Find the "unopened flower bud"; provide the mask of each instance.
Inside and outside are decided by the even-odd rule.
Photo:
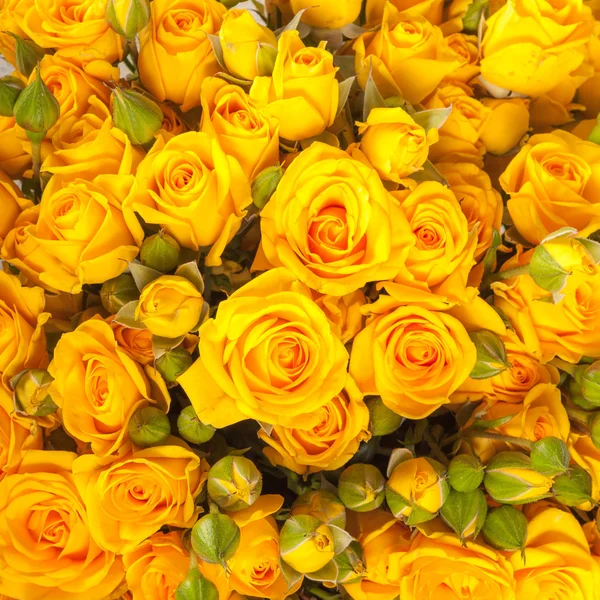
[[[597,119],[596,123],[591,131],[588,136],[588,140],[595,143],[600,145],[600,120]]]
[[[588,424],[590,432],[590,437],[594,445],[598,448],[600,448],[600,412],[595,412],[589,415]]]
[[[21,372],[10,381],[14,391],[16,408],[27,415],[34,417],[43,417],[55,412],[58,408],[49,393],[49,388],[53,380],[52,376],[44,369],[32,369]]]
[[[216,511],[212,511],[196,522],[192,529],[191,538],[192,548],[201,559],[208,563],[225,565],[226,561],[233,557],[240,543],[240,529],[233,519],[227,515],[221,514]]]
[[[112,113],[114,125],[125,133],[133,144],[142,145],[149,143],[160,128],[163,120],[163,114],[159,106],[147,97],[138,92],[114,87],[112,97]]]
[[[200,572],[197,566],[191,566],[185,579],[180,583],[175,592],[174,600],[219,600],[219,595],[216,586]]]
[[[555,478],[552,489],[555,499],[566,506],[577,507],[593,501],[592,496],[592,481],[589,473],[579,466],[574,466],[566,473]]]
[[[558,438],[550,436],[537,441],[533,444],[530,455],[531,464],[534,469],[540,473],[552,477],[566,472],[569,466],[570,460],[570,453],[565,443]]]
[[[214,436],[215,428],[209,425],[204,424],[199,420],[194,408],[191,404],[183,409],[177,419],[177,425],[180,436],[189,442],[195,444],[201,444],[207,442]]]
[[[230,456],[223,458],[213,465],[208,474],[207,489],[210,498],[221,508],[228,511],[238,511],[249,507],[259,498],[262,488],[262,476],[252,461],[242,456]]]
[[[459,537],[462,544],[466,538],[475,538],[482,528],[486,518],[488,508],[485,496],[482,490],[476,490],[468,492],[461,492],[451,489],[445,502],[440,510],[440,514],[442,518],[446,523]]]
[[[163,353],[156,359],[155,364],[157,370],[168,383],[175,383],[178,377],[182,375],[194,362],[193,358],[187,350],[181,346],[177,346],[168,350]]]
[[[575,377],[580,387],[581,393],[586,401],[595,408],[600,407],[600,361],[597,361],[582,369],[576,371]]]
[[[283,170],[280,165],[276,165],[265,168],[258,174],[252,183],[251,190],[252,198],[254,203],[257,208],[262,209],[267,203],[275,191],[283,175]]]
[[[147,237],[142,244],[140,251],[140,260],[143,265],[161,272],[166,273],[171,271],[177,267],[180,255],[180,246],[172,236],[161,231],[148,237]]]
[[[343,529],[346,524],[346,510],[344,504],[333,493],[320,489],[306,492],[298,497],[294,503],[290,512],[291,516],[302,515],[308,515],[316,518],[325,524],[334,525]]]
[[[475,34],[477,33],[482,16],[488,13],[489,0],[473,0],[469,6],[463,18],[463,30],[467,33]]]
[[[383,436],[392,433],[398,429],[403,422],[404,418],[397,414],[386,406],[378,395],[368,398],[365,402],[370,412],[370,424],[369,428],[373,436]]]
[[[529,457],[523,453],[506,451],[497,454],[491,459],[486,468],[484,483],[486,490],[495,501],[504,504],[522,504],[532,502],[549,496],[552,485],[552,479],[538,472],[533,468]]]
[[[477,489],[483,481],[484,473],[484,468],[479,459],[474,456],[463,454],[459,454],[450,461],[448,468],[448,477],[449,483],[456,491],[463,492],[471,492]]]
[[[474,379],[483,379],[492,377],[502,372],[511,366],[507,359],[506,351],[502,340],[494,333],[488,330],[482,330],[469,333],[469,336],[475,347],[477,354],[477,361],[469,376]]]
[[[114,31],[128,39],[131,39],[147,25],[150,19],[150,6],[148,0],[109,0],[107,5],[106,16],[106,20]]]
[[[102,304],[107,311],[112,314],[116,314],[124,305],[139,298],[140,293],[132,276],[128,273],[123,273],[117,277],[106,281],[102,286],[100,292],[100,296]]]
[[[345,469],[341,474],[338,485],[338,496],[347,508],[357,512],[367,512],[378,508],[383,502],[385,495],[385,480],[379,469],[372,465],[366,464],[354,464]]]
[[[527,539],[527,519],[523,513],[511,506],[504,505],[498,508],[493,509],[489,512],[485,521],[482,531],[484,538],[489,545],[498,550],[511,551],[520,550],[523,554]]]
[[[259,43],[256,54],[256,63],[258,76],[270,76],[272,75],[277,55],[277,48],[269,44]]]
[[[45,54],[44,50],[31,41],[22,39],[18,36],[11,34],[15,41],[15,64],[19,72],[24,76],[29,77],[35,68],[37,64],[41,61]]]
[[[129,422],[128,429],[130,439],[139,447],[144,448],[158,445],[164,442],[171,433],[171,429],[169,419],[165,412],[155,407],[149,406],[137,410],[133,415]]]
[[[10,76],[7,76],[0,79],[0,116],[8,117],[12,117],[15,103],[24,87],[24,83],[18,78]]]
[[[364,562],[362,546],[357,542],[353,541],[341,552],[335,556],[333,560],[337,569],[337,573],[336,584],[348,584],[357,583],[364,578],[366,571],[366,566]]]
[[[329,526],[324,524],[316,518],[308,515],[297,515],[286,520],[280,534],[280,549],[282,559],[291,567],[300,573],[312,573],[319,570],[332,560],[335,554],[333,534]]]
[[[569,383],[569,396],[571,400],[575,405],[584,410],[593,410],[599,407],[585,399],[581,391],[581,387],[575,378],[570,378]]]

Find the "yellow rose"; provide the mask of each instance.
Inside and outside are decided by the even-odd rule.
[[[481,543],[469,542],[464,548],[458,537],[437,519],[421,525],[419,532],[414,539],[409,550],[402,558],[398,567],[400,572],[400,595],[403,600],[437,600],[455,598],[463,598],[471,600],[515,600],[513,569],[508,561],[498,552]]]
[[[274,194],[261,213],[261,244],[253,269],[266,269],[273,265],[286,267],[311,288],[325,294],[342,295],[355,291],[370,281],[382,280],[394,277],[405,260],[410,244],[414,243],[405,217],[372,168],[363,162],[365,156],[355,149],[351,154],[316,141],[296,157],[285,173]]]
[[[388,2],[385,7],[381,29],[377,31],[364,33],[353,44],[355,55],[355,67],[360,85],[364,88],[370,72],[381,94],[385,97],[401,95],[412,104],[418,104],[431,93],[446,76],[457,69],[464,63],[464,59],[450,48],[440,29],[431,23],[424,17],[411,11],[401,12]]]
[[[596,118],[600,110],[600,35],[596,35],[591,38],[588,46],[589,58],[590,63],[594,70],[594,74],[579,87],[577,95],[578,101],[586,107],[583,116],[587,118]]]
[[[481,76],[492,85],[528,96],[538,97],[548,92],[577,69],[585,59],[585,48],[591,37],[594,21],[590,8],[577,0],[566,1],[559,11],[540,0],[510,0],[506,5],[488,19],[481,46]]]
[[[587,471],[591,477],[592,483],[592,497],[596,502],[600,501],[600,451],[593,442],[590,435],[571,432],[568,442],[568,447],[571,455],[572,461]]]
[[[477,36],[460,33],[450,34],[446,39],[449,47],[464,60],[464,64],[455,71],[450,73],[446,79],[452,81],[456,81],[464,84],[468,84],[478,75],[480,70],[479,65],[478,45]]]
[[[313,301],[309,290],[287,269],[273,269],[249,282],[220,304],[215,317],[204,323],[200,329],[200,357],[178,380],[189,397],[201,421],[216,427],[222,427],[250,418],[269,424],[308,429],[317,426],[320,417],[317,411],[341,391],[346,381],[348,354],[341,341],[335,336],[325,314]]]
[[[578,229],[583,238],[600,228],[600,203],[598,199],[600,188],[596,172],[600,167],[600,146],[588,141],[583,141],[568,132],[557,130],[552,133],[533,136],[514,158],[500,178],[502,189],[511,196],[507,206],[513,222],[522,236],[533,244],[539,244],[541,240],[554,231],[566,226]]]
[[[234,555],[228,562],[230,572],[228,585],[230,589],[244,596],[264,598],[271,600],[282,600],[296,592],[302,583],[301,576],[288,584],[281,570],[279,543],[279,533],[276,521],[272,515],[280,509],[283,503],[283,497],[276,495],[263,495],[249,508],[228,515],[235,520],[240,529],[240,543]]]
[[[365,10],[366,23],[368,28],[372,28],[381,24],[383,17],[386,4],[392,4],[398,11],[424,16],[430,22],[435,25],[439,25],[442,21],[444,4],[443,0],[367,0]]]
[[[391,514],[381,509],[360,513],[348,511],[348,521],[346,529],[362,546],[364,554],[364,577],[360,582],[344,585],[345,590],[353,600],[392,600],[398,596],[400,588],[400,580],[399,563],[410,547],[411,533],[410,528],[394,518]]]
[[[156,98],[161,102],[168,100],[180,105],[184,112],[200,104],[200,90],[202,82],[206,77],[216,74],[220,69],[208,35],[216,34],[220,29],[225,8],[218,0],[202,0],[191,4],[185,0],[155,0],[151,5],[151,21],[140,33],[140,50],[138,64],[142,85]]]
[[[360,148],[382,179],[402,183],[403,179],[420,170],[428,157],[429,147],[438,141],[438,131],[432,128],[427,133],[424,128],[416,123],[411,116],[399,107],[397,108],[375,108],[370,111],[366,123],[357,123],[361,137]]]
[[[196,250],[205,246],[212,246],[205,261],[208,266],[217,266],[221,264],[220,256],[225,247],[238,231],[248,206],[252,202],[250,186],[238,162],[225,154],[216,140],[201,132],[189,132],[174,137],[167,142],[159,137],[151,150],[138,167],[136,175],[136,184],[123,206],[126,220],[135,235],[143,238],[143,231],[134,213],[138,213],[147,224],[159,224],[184,247]]]
[[[489,153],[496,154],[505,154],[518,145],[529,129],[530,116],[529,107],[529,100],[520,98],[506,99],[484,98],[481,103],[492,111],[480,131],[479,138]]]
[[[163,119],[161,127],[157,133],[161,135],[166,142],[173,137],[187,131],[188,130],[181,118],[173,109],[166,104],[161,104],[160,107],[163,114]]]
[[[362,0],[345,0],[343,3],[336,0],[324,0],[319,4],[315,5],[311,0],[290,0],[291,8],[295,15],[301,10],[306,9],[301,18],[303,22],[313,27],[325,29],[336,29],[341,28],[354,22],[359,16],[361,9]]]
[[[265,75],[259,68],[259,56],[257,52],[270,53],[271,49],[274,57],[277,46],[277,38],[271,30],[257,22],[248,10],[234,8],[225,13],[219,33],[223,57],[227,70],[237,77],[248,80],[252,80],[259,75]]]
[[[469,163],[455,163],[439,163],[435,165],[438,170],[447,181],[451,190],[460,202],[460,207],[468,222],[468,232],[477,231],[477,244],[474,256],[476,261],[481,260],[491,245],[493,231],[495,230],[499,233],[502,225],[503,207],[502,199],[498,191],[493,189],[489,176],[475,164]]]
[[[0,215],[0,247],[1,249],[5,237],[14,226],[17,219],[21,212],[33,206],[33,202],[23,197],[23,194],[10,177],[6,175],[3,171],[0,171],[0,203],[2,206],[2,212]]]
[[[184,528],[193,526],[201,509],[195,505],[194,500],[201,490],[209,467],[205,460],[199,458],[180,438],[170,437],[164,445],[136,450],[129,444],[121,447],[116,454],[100,457],[89,454],[80,456],[73,464],[73,473],[76,485],[86,504],[90,520],[90,531],[101,547],[120,554],[129,552],[164,525]]]
[[[318,47],[306,47],[300,38],[297,30],[283,31],[278,40],[277,55],[271,77],[255,77],[249,95],[261,108],[264,114],[279,120],[281,137],[294,141],[318,135],[333,123],[338,110],[339,96],[339,86],[336,76],[337,69],[333,63],[333,56],[325,48],[326,42],[321,42]]]
[[[370,440],[371,435],[368,430],[369,422],[369,412],[362,399],[362,395],[353,380],[348,376],[344,390],[317,410],[317,424],[310,429],[305,429],[294,427],[275,426],[270,434],[261,428],[257,435],[270,447],[264,448],[264,454],[274,466],[281,465],[299,474],[304,475],[324,470],[335,470],[346,464],[356,453],[361,442]]]
[[[323,310],[334,330],[345,345],[362,329],[364,318],[361,309],[366,303],[366,299],[363,290],[357,290],[343,296],[336,296],[321,294],[313,292],[313,298],[318,306]]]
[[[539,503],[525,509],[528,517],[527,538],[524,553],[518,551],[511,554],[509,560],[513,567],[516,584],[516,599],[545,600],[552,597],[573,600],[598,600],[600,596],[600,564],[592,557],[583,531],[578,521],[571,513],[546,503]]]
[[[17,125],[14,117],[8,117],[0,116],[0,163],[4,172],[10,177],[14,179],[19,179],[31,164],[31,154],[26,151],[25,147],[29,145],[22,138],[19,134]]]
[[[168,409],[170,398],[162,378],[149,366],[143,370],[127,353],[118,347],[113,331],[107,323],[96,318],[84,322],[73,332],[63,334],[55,349],[53,360],[48,369],[54,380],[51,387],[52,398],[61,410],[64,427],[75,439],[90,443],[92,451],[100,456],[108,455],[118,450],[128,439],[127,425],[135,410],[151,404],[156,404],[163,409]]]
[[[203,111],[200,129],[218,140],[223,150],[238,161],[247,178],[252,181],[259,172],[279,162],[279,150],[278,121],[262,114],[258,109],[254,101],[246,94],[242,88],[215,77],[205,79],[202,88],[202,103]]]
[[[0,580],[0,592],[12,598],[45,598],[49,600],[78,600],[84,597],[89,600],[105,600],[120,584],[124,576],[122,560],[113,553],[102,551],[91,532],[93,519],[74,483],[72,468],[76,455],[71,452],[28,450],[17,472],[4,478],[0,485],[0,566],[2,573]],[[15,532],[19,532],[18,539],[14,539]]]

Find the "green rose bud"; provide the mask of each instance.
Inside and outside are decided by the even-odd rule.
[[[385,480],[382,474],[375,466],[367,464],[354,464],[345,469],[341,474],[338,485],[338,496],[347,508],[357,512],[367,512],[378,508],[383,502],[385,495]]]
[[[314,517],[307,515],[298,515],[289,518],[285,523],[280,533],[280,549],[282,559],[291,567],[299,573],[312,573],[321,569],[335,557],[335,546],[333,534],[329,526],[324,524]]]
[[[191,538],[192,548],[201,559],[208,563],[226,565],[226,561],[233,557],[240,543],[240,529],[233,519],[226,515],[211,511],[195,523],[192,529]]]
[[[484,493],[480,490],[476,490],[467,492],[461,492],[451,489],[445,502],[440,510],[440,515],[447,525],[453,529],[463,543],[466,538],[475,538],[479,533],[486,519],[488,507]]]
[[[476,34],[481,20],[482,15],[489,15],[489,0],[474,0],[468,7],[463,19],[463,28],[465,33]]]
[[[189,405],[183,409],[177,419],[177,425],[180,436],[189,442],[195,444],[201,444],[207,442],[214,436],[215,428],[209,425],[203,424],[198,418],[193,406]]]
[[[489,545],[496,549],[506,551],[513,551],[520,550],[524,556],[525,547],[527,539],[527,529],[528,525],[526,517],[523,513],[511,506],[504,505],[489,512],[484,524],[482,531],[484,538]]]
[[[128,430],[130,438],[137,446],[144,448],[158,445],[164,442],[169,436],[171,432],[170,422],[167,415],[161,410],[155,407],[149,406],[137,410],[129,421]]]
[[[213,465],[208,474],[207,489],[210,498],[221,508],[228,511],[238,511],[249,507],[259,498],[262,488],[262,476],[252,461],[242,456],[230,456],[223,458]]]
[[[353,541],[340,553],[335,556],[333,560],[337,568],[337,573],[336,582],[339,584],[348,584],[357,583],[365,577],[366,567],[363,557],[363,553],[361,545],[357,542]]]
[[[597,144],[600,144],[600,120],[597,119],[596,123],[594,127],[588,136],[588,140],[593,142]]]
[[[531,463],[532,467],[538,472],[552,477],[566,472],[569,466],[570,460],[570,454],[566,445],[563,441],[555,437],[546,437],[535,442],[532,447],[530,455]]]
[[[109,0],[106,12],[106,20],[114,31],[128,39],[131,39],[147,25],[150,19],[150,5],[148,0]]]
[[[24,87],[24,83],[18,78],[10,76],[7,76],[0,79],[0,116],[8,117],[12,117],[15,103]]]
[[[180,246],[172,236],[161,231],[158,233],[147,237],[142,244],[140,252],[140,260],[143,265],[161,272],[166,273],[175,269],[178,265],[180,254]]]
[[[252,198],[254,203],[257,208],[262,209],[267,203],[275,191],[283,175],[283,168],[279,165],[275,165],[262,170],[256,177],[252,183],[251,190]]]
[[[29,77],[38,64],[43,58],[45,54],[44,50],[31,41],[29,40],[25,40],[14,34],[10,34],[15,40],[15,64],[19,72],[24,76]]]
[[[259,43],[256,54],[256,58],[257,72],[259,76],[270,76],[272,75],[277,55],[277,49],[269,44]]]
[[[11,385],[14,391],[15,406],[18,411],[24,413],[28,416],[37,417],[43,417],[55,412],[58,408],[49,393],[49,388],[53,380],[52,376],[44,369],[30,369],[22,372],[15,376],[11,381]]]
[[[469,333],[469,337],[474,344],[477,352],[477,361],[469,376],[474,379],[483,379],[492,377],[502,372],[511,366],[507,359],[506,351],[503,342],[496,334],[488,330],[482,330]]]
[[[573,377],[569,381],[569,396],[573,403],[580,408],[584,410],[593,410],[599,407],[585,399],[582,393],[580,384]]]
[[[460,492],[471,492],[477,489],[483,481],[484,475],[484,468],[480,461],[476,457],[465,454],[459,454],[450,461],[448,468],[448,479],[451,487]]]
[[[325,490],[320,489],[306,492],[298,497],[292,506],[290,516],[303,515],[308,515],[316,518],[326,524],[334,525],[343,529],[346,524],[346,510],[344,505],[337,496],[332,493]]]
[[[158,105],[147,97],[138,92],[114,87],[112,97],[112,113],[114,125],[125,133],[133,144],[142,145],[146,144],[153,140],[155,133],[160,129],[163,119],[163,113]]]
[[[180,376],[193,364],[194,360],[188,351],[181,345],[166,351],[156,359],[155,364],[157,370],[168,383],[175,383]]]
[[[596,412],[589,415],[588,424],[590,431],[590,436],[594,445],[598,448],[600,448],[600,412]]]
[[[392,433],[398,429],[404,420],[404,418],[394,412],[385,405],[380,396],[374,396],[364,400],[370,412],[370,424],[369,428],[374,436],[383,436]]]
[[[552,488],[555,499],[566,506],[577,507],[589,502],[593,502],[592,493],[592,481],[590,475],[582,468],[578,466],[574,466],[566,473],[555,478]]]
[[[600,361],[596,361],[583,369],[577,371],[575,376],[580,386],[581,393],[585,399],[595,408],[600,407]]]
[[[117,277],[106,281],[102,286],[100,292],[100,297],[102,304],[107,311],[112,314],[116,314],[125,304],[137,300],[140,295],[139,291],[132,276],[128,273],[123,273]]]

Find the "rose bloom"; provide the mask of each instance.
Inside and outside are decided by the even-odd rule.
[[[152,3],[150,23],[140,33],[140,49],[138,65],[142,84],[157,99],[161,102],[168,100],[180,105],[184,112],[200,104],[200,90],[202,82],[206,77],[216,74],[220,69],[212,48],[208,35],[216,34],[221,26],[225,7],[216,0],[201,0],[191,4],[183,0],[157,0]]]
[[[362,394],[349,376],[344,389],[317,411],[318,423],[310,429],[291,427],[275,426],[269,435],[263,428],[258,433],[259,438],[269,446],[263,450],[265,455],[274,466],[280,465],[302,475],[308,474],[324,470],[335,470],[346,464],[356,453],[361,442],[368,441],[371,435],[368,429],[369,423],[369,411],[362,398]]]
[[[194,524],[201,509],[194,502],[204,483],[208,469],[208,463],[199,457],[179,438],[172,436],[163,445],[142,449],[135,449],[129,444],[122,446],[116,454],[100,457],[89,454],[80,456],[73,465],[74,478],[78,489],[86,503],[90,520],[90,531],[102,548],[121,554],[130,552],[164,525],[189,529]]]
[[[205,259],[208,266],[217,266],[221,264],[220,256],[224,248],[238,231],[247,208],[252,201],[250,186],[237,160],[225,154],[216,140],[205,132],[186,132],[165,142],[160,136],[151,150],[138,167],[136,175],[136,184],[123,204],[125,218],[135,235],[143,237],[143,230],[134,213],[138,213],[147,224],[159,224],[183,246],[195,250],[205,246],[213,246]]]
[[[501,187],[510,197],[507,206],[513,222],[522,236],[534,245],[556,230],[566,226],[576,228],[583,238],[600,228],[600,203],[598,199],[600,191],[597,174],[600,164],[600,147],[592,142],[582,140],[567,132],[557,130],[552,133],[533,136],[514,158],[500,178]]]
[[[480,70],[479,66],[478,43],[476,35],[469,35],[461,33],[455,33],[447,36],[447,42],[450,48],[460,56],[461,56],[465,63],[455,71],[452,72],[445,78],[450,81],[456,81],[468,85],[473,79],[479,75]]]
[[[366,21],[369,28],[375,27],[381,24],[383,17],[385,8],[388,3],[394,6],[400,12],[405,12],[411,14],[416,14],[424,16],[429,22],[435,25],[440,25],[442,21],[444,4],[443,0],[367,0],[365,9]]]
[[[290,30],[282,33],[278,40],[277,55],[271,76],[255,77],[249,94],[266,116],[276,118],[279,122],[279,133],[284,139],[296,141],[321,134],[328,126],[332,125],[338,111],[339,95],[339,86],[336,76],[337,69],[333,63],[333,55],[325,49],[326,42],[321,42],[318,47],[306,47],[302,41],[297,30]]]
[[[323,311],[326,315],[335,332],[345,345],[349,341],[362,329],[364,317],[361,309],[367,303],[363,290],[357,290],[343,296],[334,296],[313,292],[313,298],[315,302]]]
[[[341,341],[335,334],[322,310],[312,300],[310,291],[290,272],[282,268],[271,270],[252,280],[221,302],[215,317],[205,322],[200,329],[200,357],[178,380],[189,397],[201,422],[222,427],[250,418],[269,424],[310,429],[320,422],[319,410],[341,391],[346,381],[348,354]]]
[[[578,102],[585,106],[584,117],[595,119],[600,111],[600,36],[596,35],[591,38],[588,46],[589,58],[591,65],[594,69],[593,75],[589,78],[579,87],[577,95]]]
[[[301,10],[305,10],[301,18],[302,22],[316,28],[329,29],[337,29],[352,23],[358,18],[361,8],[361,0],[346,0],[342,3],[335,0],[325,0],[320,4],[316,5],[312,3],[312,0],[290,0],[290,4],[292,11],[296,14]]]
[[[11,598],[45,598],[49,600],[78,600],[84,597],[90,600],[103,600],[119,586],[124,576],[122,561],[114,553],[103,551],[90,532],[93,519],[88,513],[84,502],[74,483],[72,468],[76,455],[70,452],[29,450],[25,455],[18,471],[5,477],[0,484],[0,566],[2,573],[0,592]]]
[[[15,184],[12,179],[2,171],[0,171],[0,203],[2,206],[2,212],[0,215],[0,247],[1,249],[5,237],[13,227],[20,213],[24,210],[33,206],[33,202],[25,198],[20,190]]]
[[[577,0],[567,0],[557,9],[540,0],[512,0],[487,20],[481,47],[481,76],[488,82],[498,87],[528,96],[536,97],[548,92],[572,73],[584,62],[586,46],[590,39],[594,26],[594,21],[590,8]],[[520,65],[514,70],[513,65]]]
[[[527,133],[530,125],[530,100],[521,98],[500,99],[490,98],[483,98],[481,103],[492,111],[480,130],[479,138],[488,153],[500,155],[505,154],[517,146]]]
[[[354,291],[371,281],[381,280],[394,277],[405,260],[410,244],[414,243],[406,220],[397,204],[384,187],[375,171],[364,163],[364,155],[355,149],[351,154],[316,141],[296,157],[286,171],[275,192],[261,213],[261,244],[252,269],[266,269],[272,266],[285,266],[310,287],[322,293],[340,296]]]
[[[0,163],[4,172],[13,179],[17,179],[21,177],[26,170],[31,164],[31,154],[27,152],[25,148],[27,144],[19,135],[17,126],[14,117],[8,117],[0,116]]]
[[[238,160],[247,178],[252,181],[260,171],[279,162],[279,151],[278,120],[264,115],[241,87],[230,84],[216,76],[205,80],[202,87],[202,103],[203,111],[200,129],[218,140],[224,151]]]
[[[600,501],[600,451],[593,442],[589,435],[571,432],[568,442],[568,446],[573,462],[587,471],[591,477],[592,483],[592,497],[596,502]],[[591,510],[591,506],[586,508]]]
[[[166,142],[173,137],[187,131],[187,127],[178,114],[167,104],[161,104],[160,107],[163,114],[163,120],[160,128],[156,135],[161,135]]]
[[[143,369],[124,351],[118,347],[114,333],[109,325],[97,317],[81,324],[74,331],[63,335],[55,348],[53,360],[48,369],[54,380],[51,386],[51,396],[61,410],[64,428],[76,439],[91,444],[92,451],[100,456],[108,455],[118,450],[128,439],[127,424],[135,411],[150,404],[157,404],[164,410],[168,410],[170,398],[162,378],[150,366]]]

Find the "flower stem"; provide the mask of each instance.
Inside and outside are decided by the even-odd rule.
[[[430,431],[426,429],[423,434],[423,437],[430,447],[431,450],[434,455],[440,462],[446,466],[449,464],[449,460],[443,452],[439,444],[433,437]]]
[[[554,366],[560,370],[564,371],[570,375],[574,375],[577,365],[570,363],[559,358],[554,358],[549,362]]]
[[[498,281],[504,280],[524,274],[529,274],[529,265],[527,264],[490,275],[488,279],[488,283],[492,283]]]
[[[532,449],[533,442],[523,439],[511,436],[502,435],[502,434],[491,433],[480,431],[472,430],[464,432],[464,437],[488,439],[490,440],[503,442],[521,446],[528,449]]]

